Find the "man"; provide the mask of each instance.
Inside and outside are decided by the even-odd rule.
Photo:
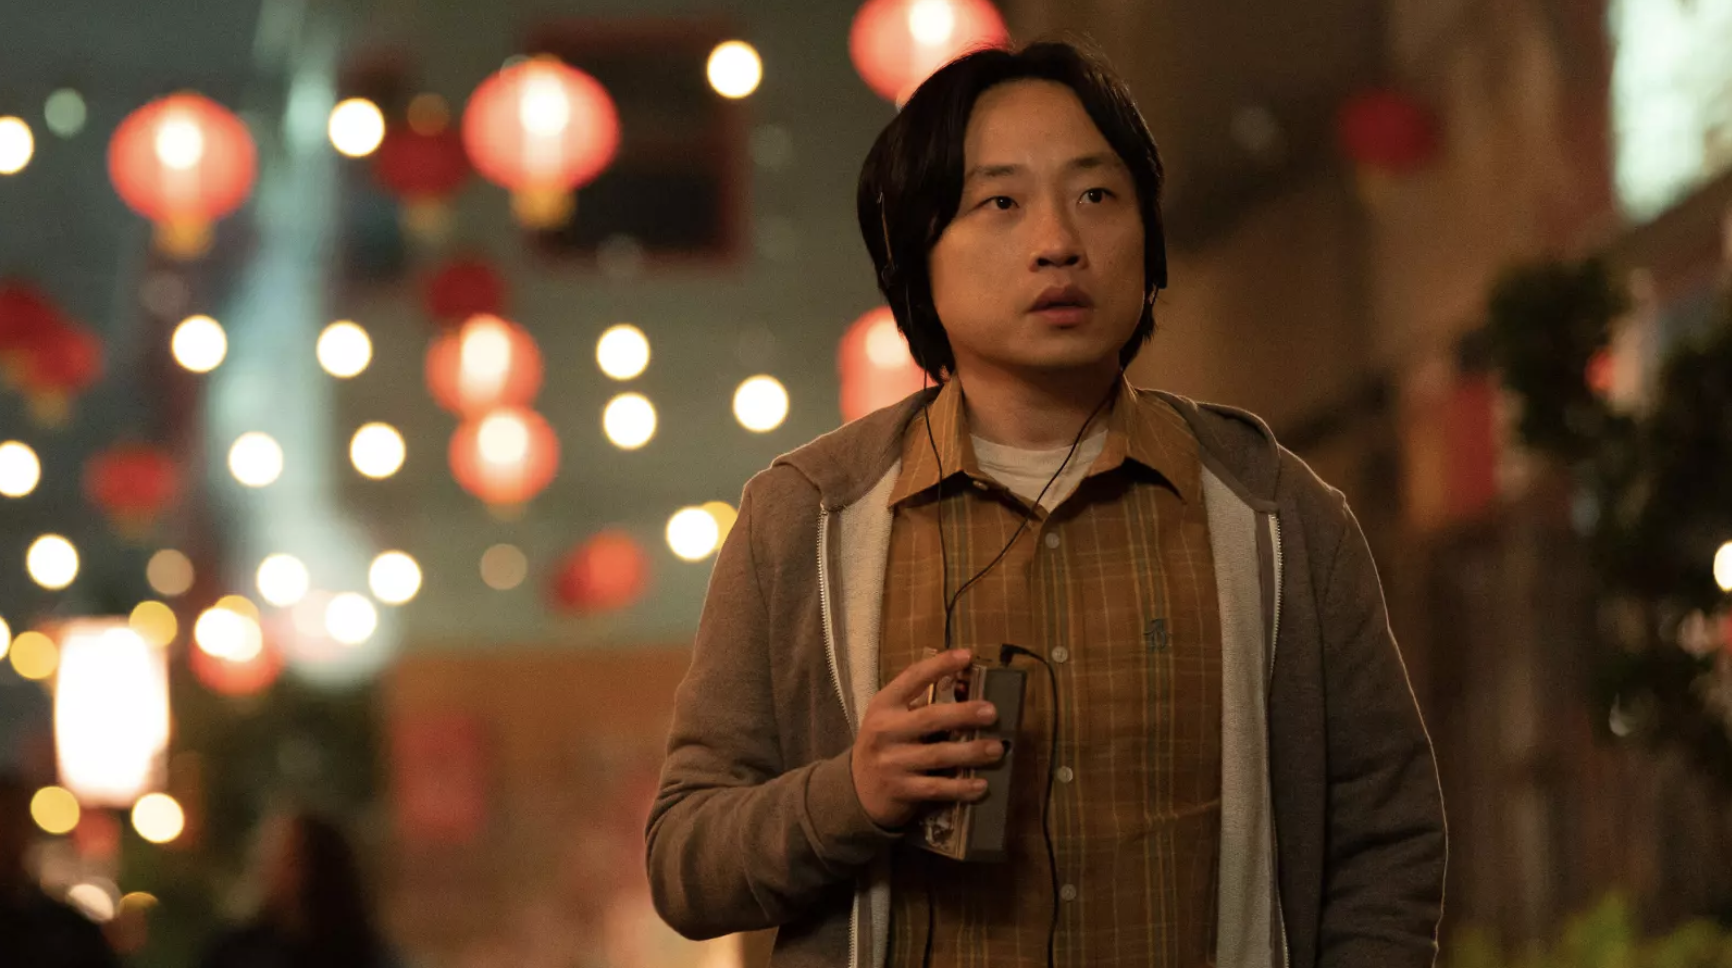
[[[1416,968],[1433,964],[1446,852],[1442,808],[1430,746],[1389,627],[1371,555],[1345,502],[1247,414],[1129,387],[1122,370],[1152,332],[1155,295],[1166,283],[1157,150],[1124,85],[1096,60],[1063,43],[967,55],[928,79],[876,141],[860,177],[859,220],[883,288],[916,360],[940,385],[787,454],[746,486],[737,523],[717,562],[687,677],[679,690],[662,784],[648,824],[648,867],[658,911],[692,937],[777,927],[774,966],[1172,966]],[[932,805],[981,798],[982,786],[945,770],[990,764],[1003,754],[997,742],[932,742],[933,735],[991,722],[997,712],[981,700],[925,705],[926,690],[975,660],[1030,670],[1008,799],[1007,861],[967,864],[915,849],[911,827]]]
[[[73,908],[46,895],[26,868],[26,855],[35,831],[30,811],[32,791],[20,776],[0,769],[0,965],[29,966],[33,968],[113,968],[120,965],[99,928]]]

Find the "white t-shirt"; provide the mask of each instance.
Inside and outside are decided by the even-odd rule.
[[[1033,502],[1070,453],[1070,447],[1048,450],[1031,450],[998,444],[971,435],[976,461],[982,471],[1026,501]],[[1102,429],[1080,443],[1059,476],[1040,499],[1041,507],[1050,512],[1075,490],[1104,449],[1106,430]]]

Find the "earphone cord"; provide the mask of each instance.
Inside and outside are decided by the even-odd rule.
[[[963,594],[1003,560],[1032,520],[1033,510],[1025,511],[1014,533],[994,559],[961,586],[952,597],[947,591],[949,573],[944,528],[942,493],[944,478],[942,462],[932,429],[929,402],[922,410],[925,427],[938,473],[939,493],[936,504],[941,558],[941,595],[945,598],[944,649],[950,651],[953,611]],[[1040,661],[1047,670],[1053,707],[1047,784],[1042,806],[1042,826],[1052,883],[1053,904],[1048,942],[1048,968],[1053,968],[1056,931],[1059,916],[1058,877],[1055,848],[1050,825],[1049,809],[1052,796],[1054,765],[1057,759],[1058,713],[1056,674],[1045,658],[1018,646],[1006,645],[1001,648],[1000,662],[1005,665],[1012,654],[1027,655]],[[1037,509],[1044,497],[1068,466],[1094,419],[1113,397],[1117,389],[1116,384],[1085,420],[1064,459],[1031,503]],[[928,858],[925,868],[927,928],[921,968],[929,968],[935,930],[935,910]]]

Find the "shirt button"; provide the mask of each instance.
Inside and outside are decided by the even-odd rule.
[[[1059,782],[1069,784],[1074,778],[1074,772],[1070,767],[1066,766],[1058,769],[1056,775]]]
[[[1078,894],[1077,888],[1073,885],[1067,884],[1062,886],[1059,893],[1061,900],[1068,902],[1073,901],[1077,898]]]
[[[1059,547],[1061,540],[1059,536],[1056,532],[1048,532],[1044,540],[1047,548],[1052,549]]]
[[[1051,659],[1056,663],[1063,664],[1069,659],[1069,652],[1067,648],[1062,646],[1058,646],[1053,649],[1051,653]]]

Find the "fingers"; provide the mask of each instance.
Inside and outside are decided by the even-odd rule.
[[[895,708],[905,709],[918,697],[922,696],[930,686],[946,676],[954,674],[967,667],[972,660],[972,654],[966,650],[952,650],[922,660],[908,667],[883,688],[874,701],[881,701]]]
[[[1003,744],[995,740],[977,740],[966,742],[951,742],[901,746],[887,754],[885,760],[899,770],[920,773],[969,767],[984,767],[999,762],[1004,753]]]
[[[909,776],[902,781],[901,798],[911,802],[964,802],[978,800],[987,792],[987,782],[983,779],[963,779],[915,774]]]
[[[935,733],[978,728],[989,725],[996,720],[996,710],[991,704],[983,701],[962,703],[941,703],[928,705],[914,710],[886,715],[876,726],[883,739],[890,742],[908,742],[921,739]]]

